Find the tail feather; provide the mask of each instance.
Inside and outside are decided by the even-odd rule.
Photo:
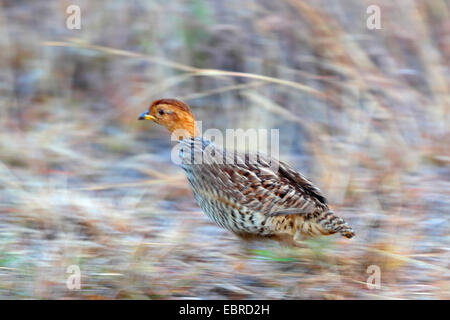
[[[348,223],[340,217],[336,216],[334,212],[330,210],[330,211],[326,212],[319,218],[318,222],[324,229],[330,233],[339,233],[343,236],[350,239],[355,235],[355,233]]]

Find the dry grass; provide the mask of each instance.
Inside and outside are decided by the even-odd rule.
[[[237,1],[195,1],[78,2],[82,9],[82,30],[73,31],[65,29],[65,9],[71,2],[43,1],[2,1],[0,11],[0,298],[154,298],[381,299],[450,299],[449,177],[449,65],[450,58],[449,7],[446,1],[328,1]],[[163,129],[135,121],[153,98],[179,97],[190,103],[205,128],[280,128],[281,156],[312,179],[327,194],[334,209],[352,224],[358,236],[350,241],[333,237],[306,242],[305,248],[291,249],[269,242],[244,245],[232,235],[212,224],[195,204],[182,171],[170,162],[170,141]],[[66,267],[79,264],[82,274],[82,291],[71,291],[66,289]],[[378,3],[382,10],[382,30],[366,29],[366,6]],[[379,265],[382,273],[382,289],[369,291],[366,284],[368,265]]]

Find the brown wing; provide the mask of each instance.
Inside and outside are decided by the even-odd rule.
[[[279,174],[283,177],[287,179],[296,186],[300,189],[300,192],[304,193],[315,199],[324,205],[326,205],[327,201],[319,188],[313,185],[311,181],[310,181],[300,173],[294,170],[292,167],[285,163],[280,161],[279,164]]]
[[[306,214],[327,208],[326,200],[321,191],[302,175],[296,171],[286,163],[260,155],[249,156],[236,153],[233,161],[229,161],[224,164],[204,164],[198,166],[199,174],[203,176],[203,180],[208,181],[210,192],[219,196],[224,196],[238,206],[244,206],[249,209],[270,216],[284,214]]]

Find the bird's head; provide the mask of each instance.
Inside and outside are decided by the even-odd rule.
[[[174,99],[160,99],[153,102],[150,106],[148,111],[144,112],[139,116],[138,120],[151,120],[167,128],[171,133],[176,134],[178,139],[189,138],[197,136],[197,131],[195,125],[195,119],[188,105],[181,101]]]

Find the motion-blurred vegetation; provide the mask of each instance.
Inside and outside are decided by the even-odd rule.
[[[414,0],[384,1],[339,0],[302,1],[298,0],[76,1],[81,9],[81,30],[66,29],[67,8],[72,1],[26,1],[2,0],[0,10],[0,298],[99,298],[214,298],[309,299],[450,298],[449,169],[449,116],[450,6],[446,0]],[[171,141],[163,128],[135,121],[153,99],[173,96],[189,103],[205,128],[280,128],[281,158],[303,172],[328,195],[332,207],[354,227],[357,235],[352,241],[335,237],[307,241],[304,248],[287,248],[271,242],[252,242],[246,250],[238,238],[212,224],[196,205],[182,171],[170,162]],[[373,3],[381,7],[381,30],[368,30],[366,8]],[[81,290],[67,290],[67,269],[71,264],[81,267]],[[367,289],[368,266],[377,264],[381,271],[381,289]]]

